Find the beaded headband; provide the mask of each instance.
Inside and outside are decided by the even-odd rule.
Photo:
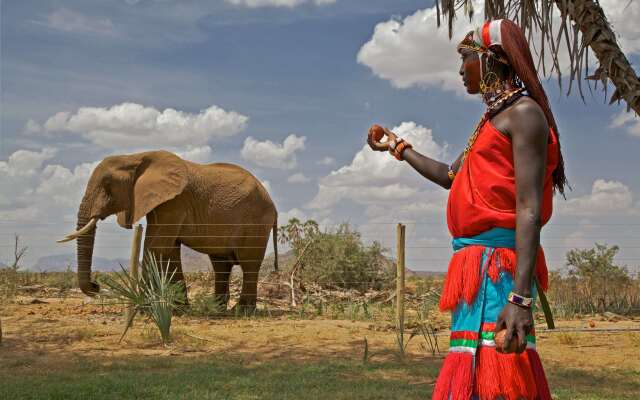
[[[478,53],[485,54],[492,57],[503,64],[509,65],[508,60],[492,51],[491,48],[495,46],[502,46],[502,41],[501,26],[502,20],[486,21],[482,27],[469,32],[457,47],[458,51],[462,49],[467,49]]]

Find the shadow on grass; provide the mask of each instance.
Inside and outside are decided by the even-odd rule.
[[[20,368],[23,373],[17,374],[6,368],[0,369],[0,392],[7,398],[34,399],[132,399],[136,398],[171,399],[406,399],[426,399],[439,365],[412,362],[404,363],[364,364],[360,362],[333,360],[317,360],[312,362],[270,361],[246,366],[240,358],[192,358],[150,357],[145,359],[137,358],[111,360],[109,365],[90,358],[77,359],[50,372],[37,370],[37,361],[28,369]]]
[[[565,368],[554,365],[546,368],[547,375],[554,399],[563,400],[584,400],[599,399],[616,400],[621,399],[637,400],[640,396],[640,370],[626,370],[621,366],[594,371],[583,370],[572,368]],[[585,360],[586,365],[589,360]]]
[[[343,360],[334,358],[302,360],[282,357],[260,362],[247,363],[247,356],[230,353],[225,355],[194,357],[166,356],[97,358],[68,355],[53,360],[44,354],[23,355],[20,359],[3,359],[0,368],[0,392],[4,399],[136,399],[143,398],[166,399],[362,399],[429,399],[442,359],[409,359],[402,363],[386,359],[365,364],[357,360]],[[640,390],[640,371],[617,369],[591,371],[548,365],[547,372],[555,400],[636,399]]]

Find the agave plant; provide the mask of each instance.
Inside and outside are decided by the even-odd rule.
[[[170,330],[173,312],[181,307],[180,301],[184,298],[183,287],[180,283],[173,281],[175,271],[169,272],[169,260],[163,265],[163,260],[158,260],[151,253],[141,268],[143,272],[139,278],[121,266],[122,271],[109,276],[104,276],[102,282],[110,289],[108,295],[115,298],[128,305],[133,309],[120,340],[125,336],[135,315],[139,312],[146,314],[158,328],[164,345],[168,344],[171,340]]]

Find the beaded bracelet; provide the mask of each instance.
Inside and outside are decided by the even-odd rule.
[[[527,308],[531,308],[533,302],[533,298],[529,297],[522,296],[511,291],[509,294],[507,299],[509,303],[515,304],[516,305]]]
[[[455,179],[456,175],[456,174],[453,170],[451,164],[448,168],[448,172],[447,173],[450,180],[453,181]]]
[[[403,152],[407,149],[412,148],[412,145],[405,141],[403,140],[395,146],[394,152],[394,156],[397,160],[402,161],[404,160],[403,156]]]

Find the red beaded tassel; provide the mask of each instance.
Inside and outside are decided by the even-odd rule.
[[[473,368],[474,358],[472,353],[462,352],[452,352],[447,355],[435,385],[432,400],[467,400],[471,399],[473,387]]]
[[[537,388],[537,400],[552,400],[552,399],[549,387],[543,367],[537,351],[530,349],[526,350],[528,356],[533,373]]]
[[[483,254],[486,248],[482,246],[469,246],[454,253],[449,264],[440,301],[440,307],[441,311],[454,310],[462,298],[468,305],[473,302],[480,286],[482,275],[482,262]],[[509,272],[514,278],[517,265],[516,253],[514,249],[506,248],[497,248],[490,256],[487,267],[487,274],[493,282],[498,282],[500,272]],[[548,272],[543,248],[539,246],[535,269],[536,276],[542,290],[546,291],[548,287]]]
[[[508,248],[497,248],[494,253],[490,261],[488,272],[489,276],[493,282],[497,282],[499,278],[499,273],[503,271],[508,272],[515,278],[515,274],[517,265],[517,259],[515,250]],[[535,273],[542,290],[546,291],[548,287],[548,271],[544,252],[541,246],[539,247],[536,259]]]
[[[494,347],[480,346],[476,354],[474,393],[481,399],[494,399],[501,398],[505,400],[538,400],[538,390],[536,386],[536,381],[527,353],[517,354],[502,354],[497,352]]]
[[[474,300],[481,283],[482,273],[480,266],[485,247],[481,246],[469,246],[454,253],[449,264],[440,301],[440,309],[443,311],[450,310],[454,310],[462,297],[467,304],[471,304]]]

